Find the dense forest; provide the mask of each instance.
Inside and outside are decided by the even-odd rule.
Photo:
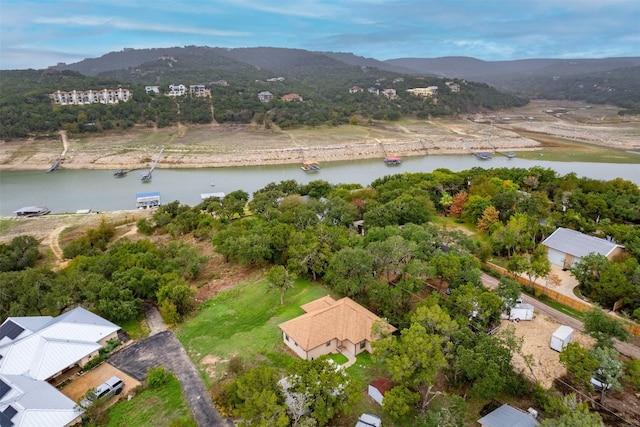
[[[523,95],[532,98],[564,100],[580,100],[595,104],[610,104],[623,108],[618,114],[640,114],[640,66],[636,66],[603,72],[577,75],[557,76],[550,78],[534,78],[519,80],[509,83],[511,89]]]

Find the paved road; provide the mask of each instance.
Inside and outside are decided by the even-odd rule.
[[[180,382],[186,399],[199,427],[219,427],[233,426],[232,422],[223,418],[215,408],[196,368],[180,343],[171,331],[163,331],[132,344],[115,353],[109,360],[110,363],[143,383],[149,368],[163,365],[168,370],[172,371]]]
[[[569,326],[576,330],[584,331],[584,326],[582,322],[543,303],[528,295],[523,293],[521,295],[523,302],[531,304],[539,312],[543,313],[561,324]],[[622,342],[615,340],[615,348],[622,354],[626,356],[640,359],[640,348],[630,343]],[[498,279],[483,273],[481,279],[484,285],[490,289],[494,289],[499,283]]]

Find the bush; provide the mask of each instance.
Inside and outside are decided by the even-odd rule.
[[[625,370],[624,379],[630,383],[633,386],[634,390],[640,390],[640,359],[634,359],[627,362],[626,361],[624,366]]]
[[[164,366],[159,366],[157,367],[149,368],[147,372],[147,377],[146,381],[149,388],[157,388],[162,386],[166,384],[172,378],[173,374],[165,369]]]

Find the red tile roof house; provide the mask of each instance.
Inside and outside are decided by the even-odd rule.
[[[375,339],[371,336],[372,325],[381,319],[373,313],[347,297],[336,301],[329,296],[321,298],[301,306],[305,313],[278,326],[283,331],[283,341],[293,352],[303,359],[312,360],[320,356],[331,353],[346,352],[356,355],[364,351],[372,352],[371,342]],[[393,332],[397,329],[389,324],[389,331]]]
[[[303,98],[299,95],[295,93],[290,93],[292,94],[287,94],[281,97],[281,100],[284,101],[290,102],[291,101],[303,101]]]

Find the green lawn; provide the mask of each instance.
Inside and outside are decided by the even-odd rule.
[[[107,421],[100,424],[112,427],[121,427],[151,426],[160,427],[172,425],[183,427],[195,427],[196,425],[183,394],[181,386],[175,376],[171,376],[170,380],[164,385],[157,388],[145,390],[129,401],[123,401],[112,407],[107,414]]]
[[[203,359],[209,355],[226,362],[234,356],[240,356],[247,363],[269,360],[270,365],[281,368],[285,367],[293,360],[288,354],[283,352],[282,335],[277,325],[300,315],[304,311],[299,306],[331,293],[327,288],[305,280],[297,280],[293,288],[286,292],[284,305],[280,305],[278,292],[268,291],[268,285],[266,281],[244,284],[222,293],[207,301],[193,318],[179,327],[175,334],[203,374],[207,371],[208,366],[202,363]],[[205,375],[205,381],[209,383],[221,377],[227,368],[227,363],[218,364]]]

